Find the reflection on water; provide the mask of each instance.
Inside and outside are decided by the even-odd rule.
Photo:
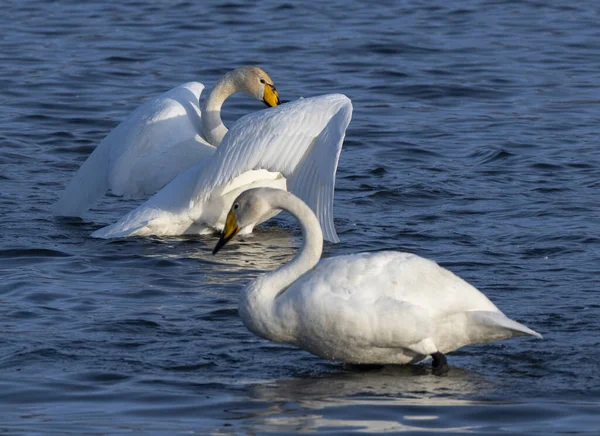
[[[277,381],[271,384],[253,387],[253,392],[258,398],[266,400],[273,400],[277,398],[301,399],[318,404],[321,398],[330,398],[333,393],[340,398],[347,398],[365,395],[375,395],[410,401],[423,401],[428,402],[434,398],[444,401],[444,396],[450,395],[454,398],[484,394],[494,389],[493,383],[487,380],[477,373],[452,366],[446,376],[436,376],[432,374],[430,366],[425,364],[408,366],[384,366],[379,369],[360,370],[360,367],[341,365],[342,372],[324,374],[314,377]]]
[[[323,374],[316,377],[282,380],[262,385],[255,385],[250,388],[249,396],[254,401],[266,402],[271,405],[259,415],[253,415],[253,421],[258,429],[275,427],[298,431],[318,430],[325,428],[354,428],[371,432],[416,430],[435,427],[439,432],[466,431],[470,427],[462,425],[456,426],[438,422],[439,418],[433,411],[439,407],[458,406],[463,407],[480,404],[476,401],[460,399],[471,396],[482,396],[494,389],[494,385],[476,373],[458,368],[452,367],[447,376],[433,376],[428,365],[412,366],[391,366],[368,370],[345,366],[343,372]],[[369,411],[379,410],[369,420]]]
[[[143,254],[148,257],[179,259],[183,256],[189,258],[212,264],[219,264],[218,268],[219,272],[236,272],[254,270],[258,272],[269,271],[277,268],[291,259],[301,244],[301,238],[295,237],[289,230],[271,226],[256,228],[252,234],[237,237],[227,244],[217,255],[213,255],[212,251],[218,240],[220,234],[182,237],[165,238],[155,239],[158,243],[170,245],[174,248],[180,244],[187,244],[187,249],[155,252],[151,250]]]
[[[400,367],[384,367],[378,370],[363,371],[345,367],[343,372],[273,382],[268,384],[252,386],[249,390],[249,404],[232,410],[243,423],[237,430],[253,432],[274,431],[278,434],[305,432],[317,432],[321,434],[339,434],[351,431],[376,433],[401,432],[415,432],[434,435],[442,433],[497,434],[546,434],[549,426],[562,433],[574,427],[595,428],[597,421],[597,408],[594,402],[576,404],[577,413],[573,415],[574,403],[568,402],[569,411],[561,401],[488,401],[498,386],[481,374],[452,366],[447,376],[440,377],[432,375],[429,367],[420,365]]]
[[[290,230],[272,227],[255,229],[251,235],[239,236],[230,242],[215,256],[209,253],[213,261],[218,262],[230,271],[241,270],[253,270],[261,272],[274,270],[291,259],[302,243],[302,237],[295,237]],[[217,241],[216,237],[209,241],[209,247],[213,248]]]

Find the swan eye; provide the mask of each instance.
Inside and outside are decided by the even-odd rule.
[[[233,210],[237,210],[239,208],[239,204],[235,203],[237,204],[234,204],[232,208]]]
[[[266,84],[266,83],[265,79],[262,79],[261,77],[260,81],[262,84]]]

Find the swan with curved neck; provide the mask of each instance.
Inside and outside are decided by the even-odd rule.
[[[233,237],[274,209],[288,211],[299,221],[304,239],[301,249],[289,263],[259,277],[245,288],[240,297],[239,312],[245,326],[256,335],[273,341],[293,344],[323,358],[357,364],[402,364],[418,362],[431,355],[433,368],[444,368],[447,364],[445,354],[468,344],[482,343],[525,335],[541,338],[538,333],[507,317],[480,291],[434,262],[412,254],[393,251],[363,253],[329,258],[320,261],[323,240],[318,220],[303,202],[290,193],[267,188],[256,188],[244,192],[235,200],[227,217],[225,227],[213,251],[214,255]]]
[[[346,130],[350,122],[352,111],[351,101],[343,94],[331,94],[301,99],[272,108],[248,114],[235,122],[218,148],[212,147],[213,153],[204,157],[203,161],[179,175],[160,191],[116,222],[93,233],[92,237],[107,238],[158,235],[204,234],[223,230],[227,214],[236,197],[242,192],[254,187],[268,187],[288,190],[304,200],[317,216],[325,239],[332,242],[338,242],[333,219],[333,201],[336,171]],[[262,215],[258,224],[279,212]],[[247,226],[244,232],[249,232],[253,229]],[[156,165],[163,165],[164,158]],[[186,159],[189,153],[181,158]]]
[[[63,216],[80,216],[91,207],[108,191],[127,197],[140,197],[154,194],[192,166],[204,162],[215,153],[215,147],[219,145],[228,130],[222,122],[220,111],[224,101],[233,93],[243,92],[263,102],[269,107],[276,106],[280,103],[275,85],[267,73],[259,67],[245,66],[227,73],[216,85],[206,100],[203,111],[200,110],[199,99],[204,86],[198,82],[186,83],[148,101],[139,107],[105,137],[79,169],[53,208],[54,215]]]

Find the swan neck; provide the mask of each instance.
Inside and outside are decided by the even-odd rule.
[[[280,342],[293,342],[294,317],[278,316],[277,302],[295,281],[313,268],[319,260],[322,252],[323,240],[322,232],[318,221],[311,209],[293,195],[285,191],[273,189],[263,193],[268,195],[272,209],[281,209],[289,212],[299,221],[304,239],[302,246],[291,261],[275,270],[260,277],[249,285],[240,296],[239,311],[242,320],[248,329],[260,337]]]
[[[323,234],[318,220],[313,212],[307,205],[291,194],[285,191],[273,191],[275,197],[271,203],[274,209],[281,209],[290,213],[299,221],[301,227],[303,239],[303,244],[292,260],[271,273],[267,274],[269,282],[269,287],[274,293],[273,298],[281,293],[301,276],[312,269],[319,261],[322,253],[323,243]]]
[[[230,74],[227,74],[216,84],[209,94],[205,103],[201,118],[203,135],[208,142],[215,146],[219,145],[228,130],[222,121],[220,112],[224,102],[229,96],[238,91],[236,83],[232,78]]]

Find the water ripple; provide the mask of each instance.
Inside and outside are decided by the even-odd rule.
[[[598,316],[597,285],[600,261],[597,194],[600,151],[597,146],[600,56],[594,3],[518,2],[503,0],[478,0],[464,4],[435,1],[416,3],[330,1],[322,3],[227,1],[152,3],[130,0],[109,3],[95,0],[87,2],[9,2],[1,17],[0,57],[3,65],[0,125],[0,277],[0,379],[2,419],[0,431],[9,434],[75,434],[284,433],[415,432],[425,433],[531,434],[596,432],[600,388],[597,377]],[[355,110],[340,159],[334,208],[341,244],[325,244],[325,256],[386,249],[408,250],[434,259],[482,289],[505,313],[545,334],[544,342],[521,339],[464,348],[449,356],[451,370],[447,377],[433,377],[428,364],[366,371],[325,361],[288,345],[268,343],[246,331],[237,314],[237,299],[244,283],[290,259],[300,244],[298,225],[282,215],[230,246],[226,256],[211,256],[216,237],[144,238],[110,241],[93,240],[88,234],[125,214],[140,202],[108,195],[82,219],[52,218],[49,206],[101,139],[138,105],[178,84],[198,79],[210,87],[230,68],[247,63],[260,64],[272,75],[284,100],[340,91],[351,97]],[[234,97],[224,105],[225,124],[262,107],[247,96]]]

